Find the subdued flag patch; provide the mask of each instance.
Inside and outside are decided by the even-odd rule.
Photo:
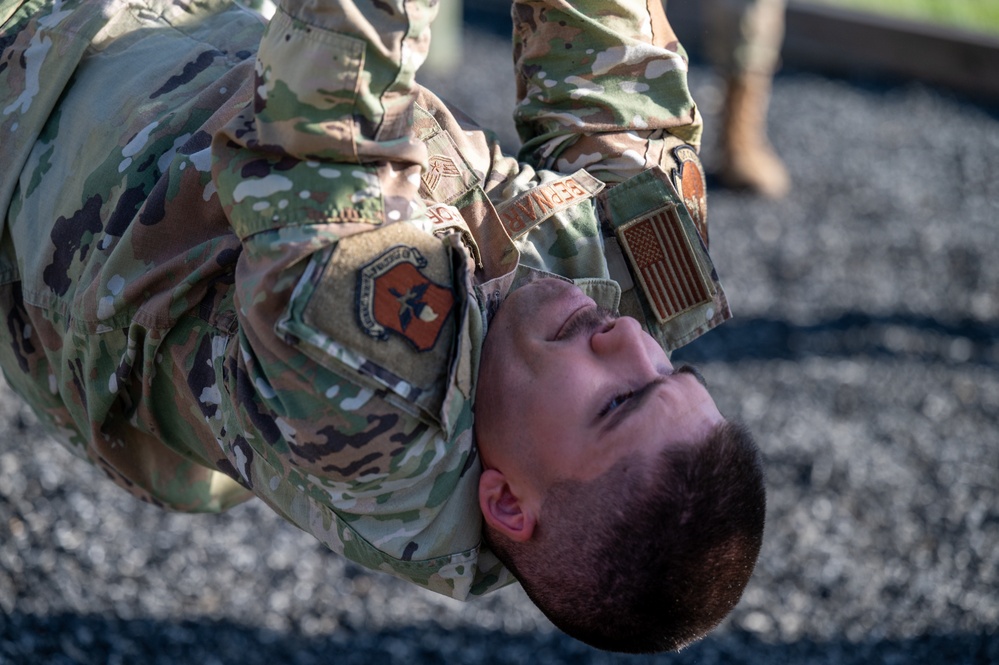
[[[616,231],[622,246],[630,260],[648,301],[660,324],[684,312],[710,301],[711,294],[706,275],[699,269],[693,249],[683,232],[674,207],[657,212],[624,225]]]

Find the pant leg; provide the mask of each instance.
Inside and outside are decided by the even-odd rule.
[[[702,9],[709,39],[707,51],[714,65],[728,77],[750,74],[769,76],[776,70],[784,31],[784,16],[786,0],[703,0]]]
[[[519,97],[515,117],[524,145],[519,157],[540,167],[566,172],[583,167],[608,184],[618,183],[656,164],[669,170],[676,165],[669,151],[684,144],[696,147],[700,140],[702,119],[687,86],[688,61],[659,0],[621,0],[611,3],[601,0],[519,0],[514,3],[514,55]]]
[[[430,37],[430,24],[437,11],[437,4],[428,0],[395,0],[384,2],[310,0],[302,3],[289,0],[281,3],[261,44],[259,76],[265,93],[278,81],[297,98],[301,119],[316,129],[315,134],[287,124],[279,109],[269,108],[266,99],[259,100],[257,116],[262,137],[275,136],[288,153],[323,157],[334,156],[349,161],[420,161],[415,142],[409,140],[415,72],[426,58]],[[310,30],[311,25],[345,37],[333,44]]]
[[[241,237],[270,226],[268,219],[252,209],[241,210],[242,196],[232,197],[248,172],[259,172],[261,163],[311,192],[328,191],[326,198],[300,202],[301,214],[311,218],[353,216],[364,225],[423,218],[424,208],[418,195],[419,175],[427,162],[427,148],[411,135],[415,72],[426,56],[429,40],[429,25],[436,12],[436,3],[429,0],[394,0],[387,2],[310,0],[306,2],[281,1],[263,36],[258,53],[254,104],[233,121],[215,141],[216,175],[223,201]],[[344,170],[333,191],[315,163],[361,166]]]

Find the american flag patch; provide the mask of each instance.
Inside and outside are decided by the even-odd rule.
[[[711,301],[711,292],[706,277],[700,267],[690,241],[684,232],[674,206],[626,224],[617,229],[617,235],[647,298],[649,304],[660,324],[690,309]]]

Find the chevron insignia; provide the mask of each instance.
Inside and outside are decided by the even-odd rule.
[[[429,170],[422,177],[425,184],[432,190],[436,187],[442,177],[459,177],[461,174],[453,160],[448,157],[441,155],[434,155],[429,158]]]

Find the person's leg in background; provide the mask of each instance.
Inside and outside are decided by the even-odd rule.
[[[785,0],[704,0],[702,5],[708,41],[706,51],[710,59],[726,79],[720,144],[722,160],[718,177],[726,186],[746,189],[775,199],[788,194],[791,183],[788,171],[767,138],[767,115],[773,74],[777,70],[784,29]]]

